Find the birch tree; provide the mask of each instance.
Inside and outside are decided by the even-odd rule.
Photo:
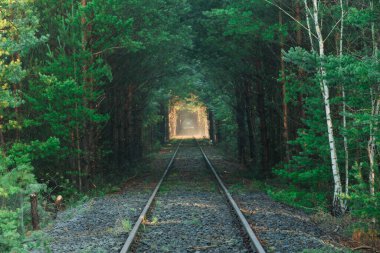
[[[371,101],[371,110],[370,131],[370,135],[367,148],[368,152],[368,156],[370,165],[369,172],[369,177],[370,193],[372,197],[375,193],[375,172],[376,160],[375,162],[376,144],[377,118],[379,114],[380,104],[379,98],[374,93],[374,88],[370,87]],[[373,57],[374,61],[377,62],[377,57],[378,49],[376,32],[375,27],[375,23],[373,20],[371,23],[371,29],[372,43],[373,51],[372,49]],[[372,0],[370,3],[370,8],[371,12],[374,12],[374,1]]]
[[[346,93],[345,86],[342,82],[342,98],[343,102],[342,106],[342,110],[343,132],[344,130],[343,137],[344,148],[345,160],[345,193],[346,197],[348,195],[349,179],[349,153],[348,148],[347,127],[347,119],[346,112],[347,108],[346,99]],[[340,25],[339,46],[340,69],[340,73],[342,69],[343,47],[344,25],[344,21],[345,13],[344,7],[343,0],[340,0],[341,16]]]
[[[319,79],[319,83],[323,97],[327,128],[330,152],[331,164],[332,171],[334,183],[334,190],[333,205],[334,211],[339,212],[345,212],[345,206],[344,201],[339,197],[342,193],[342,187],[337,155],[336,143],[334,133],[334,128],[331,114],[330,97],[330,93],[328,85],[327,77],[327,72],[325,66],[325,40],[323,36],[319,19],[319,0],[312,0],[313,6],[312,16],[317,37],[318,47],[319,67],[318,65]],[[305,7],[307,11],[309,9],[308,5],[307,0],[305,0]]]

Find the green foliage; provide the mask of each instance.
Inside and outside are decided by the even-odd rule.
[[[368,190],[369,186],[367,182],[363,178],[363,168],[361,164],[356,163],[353,167],[352,171],[353,177],[356,183],[356,184],[352,185],[350,189],[351,194],[349,195],[348,200],[350,201],[352,209],[352,214],[357,217],[367,220],[373,219],[377,220],[380,219],[380,195],[378,191],[372,196],[368,196]]]
[[[328,84],[340,169],[346,165],[343,144],[345,136],[349,147],[349,196],[344,196],[352,213],[364,219],[379,218],[379,194],[377,185],[373,196],[368,195],[370,167],[367,156],[368,140],[370,136],[380,141],[379,115],[374,105],[378,104],[380,71],[376,49],[379,33],[380,6],[375,0],[373,6],[363,1],[345,1],[343,56],[338,54],[340,15],[340,5],[334,2],[320,2],[320,14],[324,29],[326,56],[321,58],[308,44],[307,31],[301,31],[302,41],[295,43],[301,24],[306,26],[304,8],[300,8],[300,24],[283,13],[280,24],[278,9],[264,1],[254,0],[219,1],[129,0],[57,1],[53,0],[17,1],[0,0],[0,198],[4,203],[0,212],[0,252],[26,248],[27,243],[22,244],[29,219],[24,219],[25,198],[29,193],[45,191],[49,202],[59,194],[70,202],[78,199],[87,200],[85,193],[97,185],[96,195],[113,189],[108,185],[116,177],[119,181],[133,171],[132,164],[145,153],[155,150],[165,138],[168,103],[175,97],[184,99],[195,96],[207,105],[214,118],[219,140],[229,154],[237,154],[254,169],[253,175],[270,176],[269,169],[274,166],[273,175],[287,187],[270,190],[269,194],[274,198],[308,210],[318,207],[329,209],[327,200],[331,198],[332,179],[330,154],[320,82],[322,76]],[[283,118],[284,100],[289,107],[291,160],[279,162],[284,158]],[[280,7],[295,15],[293,7],[303,1],[276,1]],[[379,185],[379,170],[375,168],[375,184]],[[324,64],[326,76],[321,75],[317,68]],[[347,117],[347,127],[342,124],[343,116]],[[301,107],[305,115],[301,117],[297,107]],[[342,109],[343,102],[347,105],[345,115]],[[341,169],[341,178],[347,174]],[[284,86],[283,95],[279,82]],[[360,164],[360,169],[351,165]],[[342,97],[344,87],[346,98]]]
[[[122,225],[124,229],[124,233],[125,232],[129,233],[130,232],[132,228],[132,224],[131,224],[130,220],[126,219],[124,220],[122,220]]]
[[[49,138],[45,141],[20,142],[19,132],[29,126],[26,117],[20,114],[20,109],[25,103],[23,90],[21,88],[25,78],[30,74],[22,61],[38,46],[48,38],[44,36],[37,36],[39,21],[35,14],[35,10],[31,1],[0,1],[1,10],[0,15],[0,101],[0,199],[1,203],[0,212],[0,252],[26,252],[31,242],[25,241],[25,231],[29,228],[28,219],[24,219],[25,199],[32,193],[38,193],[45,190],[47,186],[37,182],[34,171],[33,161],[44,159],[53,155],[58,151],[59,141],[54,138]]]
[[[47,187],[44,185],[38,184],[33,173],[33,168],[30,163],[28,155],[29,153],[22,152],[16,147],[8,152],[12,155],[7,156],[9,157],[0,156],[0,199],[2,203],[0,210],[0,248],[1,252],[7,252],[13,250],[16,252],[25,246],[20,239],[24,238],[24,232],[23,213],[24,207],[23,203],[25,198],[31,193],[40,192]]]
[[[328,204],[327,193],[322,193],[300,190],[294,187],[286,189],[276,189],[274,188],[267,191],[268,195],[275,200],[282,202],[294,207],[299,208],[307,212],[315,212],[320,210],[327,211]]]
[[[19,218],[18,211],[12,211],[0,209],[0,235],[1,233],[0,242],[0,249],[2,252],[6,252],[10,251],[10,249],[19,247],[20,245],[20,235],[18,232],[18,220]]]
[[[380,218],[380,213],[379,209],[380,203],[380,194],[378,193],[377,193],[373,196],[368,196],[367,192],[356,193],[356,192],[351,194],[349,199],[352,204],[352,212],[354,216],[364,219],[373,219],[373,218],[377,220]]]
[[[373,33],[378,33],[378,27],[371,26],[374,19],[373,13],[379,11],[379,6],[375,4],[373,11],[369,5],[360,5],[349,1],[343,5],[348,14],[344,17],[344,45],[356,44],[356,49],[349,50],[343,49],[343,54],[339,55],[339,44],[329,38],[324,41],[327,55],[320,59],[315,51],[310,51],[304,47],[293,47],[283,53],[287,66],[285,79],[279,78],[286,83],[287,93],[287,101],[292,104],[301,94],[303,98],[306,117],[302,122],[302,128],[297,129],[297,138],[289,142],[294,151],[289,162],[279,165],[273,170],[276,175],[292,186],[288,189],[270,193],[277,199],[297,205],[301,203],[309,208],[321,206],[328,207],[324,199],[316,196],[324,196],[329,197],[328,191],[333,183],[331,171],[330,151],[326,129],[326,119],[320,87],[320,74],[318,70],[322,63],[326,72],[325,80],[330,90],[330,99],[333,120],[335,141],[337,146],[339,167],[343,186],[347,177],[349,185],[348,196],[342,194],[352,214],[364,219],[379,218],[378,206],[379,200],[377,191],[372,197],[369,193],[370,185],[369,181],[370,167],[368,160],[368,142],[371,133],[375,136],[377,144],[379,136],[378,127],[379,116],[375,109],[379,92],[378,84],[380,79],[378,59],[373,54],[373,37],[359,35],[374,29]],[[321,6],[323,15],[327,15],[331,19],[324,22],[325,26],[332,25],[334,19],[339,19],[340,6],[326,4]],[[344,137],[346,137],[348,148],[348,174],[344,170],[346,165],[344,149]],[[376,183],[378,185],[378,171],[375,167]],[[346,119],[347,125],[343,125],[343,115]],[[345,105],[346,114],[343,114],[343,101]],[[346,97],[341,96],[344,88]],[[332,50],[335,42],[336,50]]]

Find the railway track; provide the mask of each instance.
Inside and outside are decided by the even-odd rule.
[[[244,216],[221,179],[199,143],[195,141],[191,144],[179,143],[165,171],[131,231],[120,253],[133,252],[198,252],[202,251],[217,252],[252,252],[265,253],[264,249]],[[150,223],[158,223],[158,215],[163,221],[160,226],[153,224],[148,231],[141,228],[147,218],[148,213],[153,215],[156,221]],[[155,246],[156,240],[162,240]],[[155,208],[153,208],[155,202],[157,202]],[[160,195],[160,190],[164,192]]]

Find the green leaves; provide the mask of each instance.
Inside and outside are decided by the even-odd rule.
[[[296,65],[301,68],[305,71],[310,72],[312,73],[316,71],[317,63],[317,58],[315,53],[310,52],[307,50],[303,48],[299,47],[292,47],[294,48],[290,48],[287,52],[283,52],[284,57],[283,55],[285,61]]]
[[[373,19],[371,13],[369,9],[365,10],[361,9],[360,11],[358,8],[354,7],[350,7],[347,11],[347,13],[346,22],[354,27],[363,28],[368,27],[368,26]]]
[[[12,249],[17,247],[20,246],[20,235],[17,231],[18,227],[18,212],[16,211],[12,211],[0,209],[0,235],[1,233],[0,240],[0,250],[4,252],[8,252]]]

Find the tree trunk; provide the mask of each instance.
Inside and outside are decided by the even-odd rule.
[[[120,140],[119,136],[120,130],[120,121],[121,119],[117,116],[119,115],[119,111],[122,110],[122,107],[119,107],[118,102],[119,98],[117,90],[117,84],[114,84],[111,95],[112,95],[113,99],[111,103],[112,112],[112,116],[111,121],[112,119],[112,147],[113,167],[117,169],[120,165],[119,156],[119,148]]]
[[[373,89],[371,88],[372,116],[371,114],[370,133],[370,139],[368,143],[368,154],[370,163],[369,180],[370,189],[370,193],[373,197],[375,194],[375,161],[376,143],[376,139],[375,132],[377,132],[377,120],[373,121],[374,118],[378,116],[379,112],[380,101],[376,98],[374,98]],[[376,34],[375,26],[375,22],[371,22],[371,27],[372,42],[373,50],[373,58],[377,61],[378,48]],[[374,10],[374,1],[372,0],[370,2],[370,6],[372,13]]]
[[[1,126],[0,129],[0,147],[4,149],[5,147],[5,140],[3,132]],[[0,127],[2,124],[2,120],[0,117]]]
[[[284,37],[282,33],[282,31],[280,31],[280,52],[281,72],[281,76],[282,82],[281,80],[282,88],[282,94],[281,92],[282,100],[283,122],[283,141],[285,149],[285,160],[286,162],[290,160],[289,141],[288,117],[288,105],[286,99],[286,91],[285,70],[285,63],[283,58],[284,42]],[[279,11],[279,23],[282,28],[283,22],[283,20],[282,11]]]
[[[167,131],[168,125],[168,112],[166,107],[165,104],[161,103],[160,104],[160,115],[162,116],[163,120],[159,122],[160,139],[160,143],[165,143],[168,139]]]
[[[260,140],[262,149],[261,166],[261,177],[265,177],[269,176],[270,172],[269,157],[269,148],[270,148],[269,144],[267,128],[266,116],[265,109],[265,92],[264,87],[262,83],[262,80],[258,80],[257,85],[256,83],[257,89],[257,111],[260,123],[259,127],[260,129]],[[263,68],[262,67],[262,63],[260,61],[260,65],[259,69]]]
[[[305,119],[305,114],[303,98],[303,95],[300,91],[300,93],[298,96],[298,100],[299,112],[301,119]],[[297,28],[296,34],[296,38],[297,46],[302,47],[302,29],[298,22],[297,25],[296,30]],[[300,5],[301,0],[296,0],[296,19],[297,21],[302,22],[301,17],[301,3]],[[298,75],[300,78],[304,76],[304,73],[302,69],[300,68],[299,67],[298,74]],[[301,86],[302,88],[302,83]]]
[[[33,230],[39,230],[40,228],[39,223],[38,206],[38,202],[37,195],[38,194],[34,193],[30,195],[31,210],[31,214],[32,224]]]
[[[239,160],[242,164],[246,162],[245,154],[246,150],[246,143],[245,139],[246,135],[245,120],[245,103],[240,85],[235,85],[236,103],[236,121],[238,129],[237,130],[237,134],[238,156]]]
[[[84,127],[86,133],[83,139],[83,143],[84,159],[85,161],[84,166],[85,178],[82,177],[83,183],[83,185],[86,190],[89,188],[88,185],[88,177],[90,162],[89,154],[90,150],[90,144],[88,131],[89,129],[88,122],[85,122]],[[88,93],[88,70],[89,66],[88,65],[88,61],[85,61],[82,68],[83,80],[84,93],[83,98],[83,106],[88,109],[88,97],[87,99]],[[83,15],[81,19],[82,31],[82,49],[84,53],[87,50],[88,38],[88,30],[86,17]],[[87,0],[81,0],[81,4],[83,8],[87,6]]]
[[[209,118],[209,135],[211,140],[213,144],[215,144],[217,143],[216,128],[215,117],[213,111],[209,110],[208,112]]]
[[[309,38],[310,42],[311,51],[315,52],[313,39],[311,27],[310,18],[311,13],[309,8],[308,5],[307,0],[304,0],[305,10],[305,15],[308,31]]]
[[[371,197],[375,195],[375,167],[377,163],[376,162],[376,145],[377,137],[376,139],[377,125],[377,120],[374,118],[377,118],[379,114],[380,108],[380,101],[374,97],[373,89],[371,88],[370,92],[371,94],[371,110],[370,131],[370,137],[368,142],[367,149],[369,161],[369,184]]]
[[[128,144],[127,135],[128,121],[127,117],[127,113],[129,109],[128,106],[127,97],[127,93],[123,87],[119,87],[119,94],[123,94],[123,96],[115,95],[119,97],[117,105],[119,107],[118,114],[118,137],[119,137],[118,141],[119,143],[117,153],[119,166],[123,168],[124,164],[124,162],[126,159],[128,154],[125,152],[129,151],[127,149],[127,142]]]
[[[131,161],[137,161],[141,159],[143,154],[142,139],[143,130],[143,126],[142,111],[138,109],[139,110],[134,111],[133,116],[133,123],[132,140],[133,140],[131,148]]]
[[[84,91],[83,100],[83,106],[90,111],[95,111],[94,92],[95,91],[94,84],[94,80],[93,73],[89,70],[94,62],[94,57],[92,53],[92,23],[88,20],[84,13],[81,18],[82,32],[82,49],[84,53],[89,51],[90,55],[84,62],[82,67],[83,77],[83,87]],[[98,126],[90,119],[86,119],[86,121],[84,124],[85,134],[83,138],[83,147],[85,164],[84,169],[86,175],[84,182],[85,188],[88,189],[90,188],[90,183],[92,175],[95,171],[97,163],[98,158],[97,151],[97,147],[99,135],[98,134]],[[81,4],[84,9],[87,6],[88,2],[87,0],[81,0]]]
[[[76,148],[77,158],[76,156],[77,163],[78,179],[78,183],[79,191],[81,192],[83,191],[82,174],[81,160],[80,149],[81,149],[80,144],[80,139],[79,126],[77,123],[76,128]]]
[[[330,97],[328,84],[326,78],[327,73],[324,65],[325,55],[324,40],[319,23],[319,13],[318,0],[313,0],[313,9],[314,23],[317,35],[319,48],[319,54],[320,64],[319,68],[320,76],[320,85],[323,97],[326,117],[326,122],[327,126],[331,160],[333,177],[334,181],[334,195],[333,204],[334,212],[340,213],[344,213],[346,208],[343,201],[340,197],[342,193],[342,188],[340,175],[339,170],[337,154],[335,141],[333,124],[331,116]]]
[[[254,121],[253,108],[252,110],[253,105],[252,98],[252,94],[250,85],[247,81],[245,84],[245,88],[246,108],[246,115],[248,134],[249,146],[249,150],[250,158],[251,160],[255,159],[256,149],[256,142],[254,132]]]
[[[344,84],[342,84],[342,98],[343,102],[342,107],[343,118],[342,116],[343,124],[343,139],[344,143],[345,163],[345,193],[347,197],[348,195],[349,181],[349,155],[348,146],[347,129],[347,125],[346,106],[347,108],[346,99],[346,93]],[[342,61],[343,53],[343,46],[344,24],[344,14],[345,16],[344,9],[343,0],[340,0],[341,12],[341,20],[339,46],[339,53],[340,61]],[[340,68],[341,70],[341,65]]]
[[[126,147],[128,161],[129,160],[133,160],[134,158],[132,154],[134,149],[133,145],[133,141],[134,137],[133,134],[134,128],[133,123],[133,100],[132,102],[133,96],[133,88],[131,84],[129,84],[127,89],[126,106],[127,109],[126,114],[126,123],[127,127],[126,132],[126,136],[125,136],[127,143],[127,149]]]

